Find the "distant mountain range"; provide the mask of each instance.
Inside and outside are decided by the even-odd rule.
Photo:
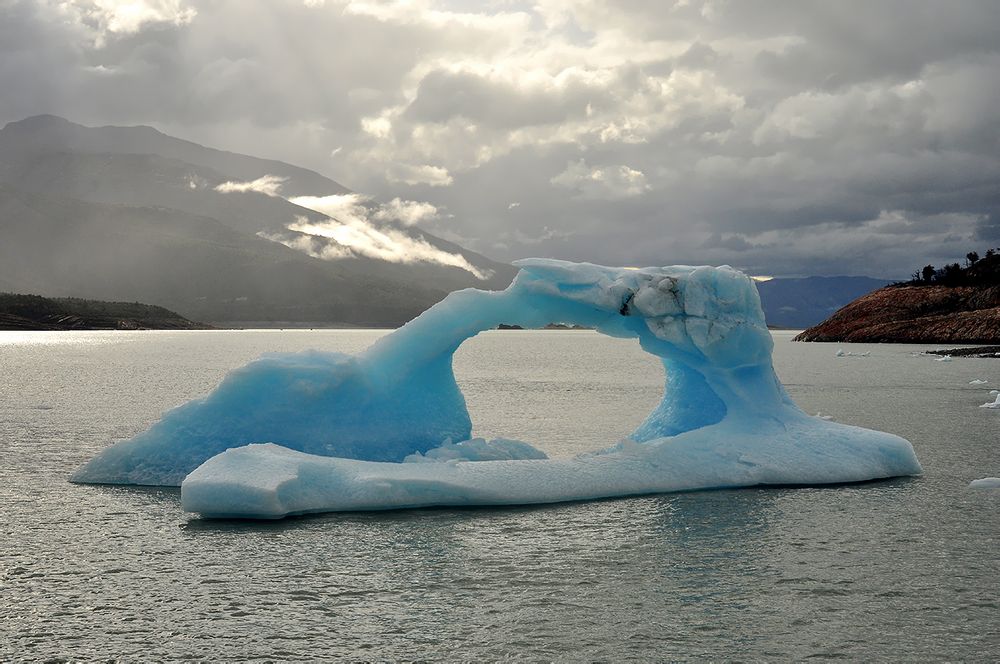
[[[4,126],[0,137],[0,291],[148,302],[163,305],[195,320],[241,324],[314,324],[399,325],[442,298],[449,291],[463,287],[505,288],[517,270],[379,213],[378,205],[361,197],[353,198],[345,187],[315,172],[280,162],[212,149],[171,137],[149,127],[85,127],[54,116],[38,116]],[[289,201],[300,196],[343,203],[351,217],[340,219]]]
[[[777,278],[761,282],[757,286],[767,323],[771,326],[798,329],[808,328],[825,320],[843,306],[870,292],[887,285],[889,281],[860,276],[846,276],[820,277],[815,276],[800,278]]]
[[[86,127],[49,114],[7,124],[0,132],[0,291],[119,301],[143,301],[165,306],[190,319],[225,325],[400,325],[442,298],[449,291],[469,287],[504,289],[517,270],[407,224],[404,213],[356,194],[321,174],[281,162],[217,150],[166,135],[150,127]],[[802,329],[820,322],[845,304],[887,282],[862,277],[810,277],[799,279],[776,279],[758,284],[768,324]]]

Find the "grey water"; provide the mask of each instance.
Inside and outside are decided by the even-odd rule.
[[[1000,492],[967,489],[970,480],[1000,474],[1000,411],[978,408],[1000,384],[1000,359],[961,359],[939,363],[916,346],[796,344],[786,332],[775,332],[775,366],[790,394],[806,412],[827,414],[842,422],[890,431],[911,440],[925,468],[924,476],[852,485],[707,491],[525,508],[411,511],[323,515],[264,523],[203,521],[181,511],[177,489],[71,485],[66,476],[102,448],[147,428],[164,410],[206,393],[230,370],[266,352],[314,348],[353,352],[368,346],[382,331],[280,331],[0,333],[0,661],[333,660],[565,661],[690,660],[995,660],[1000,646]],[[506,331],[484,333],[461,347],[454,364],[479,435],[524,439],[558,457],[611,445],[637,425],[662,395],[662,368],[633,343],[583,331]],[[870,357],[835,357],[838,346]]]

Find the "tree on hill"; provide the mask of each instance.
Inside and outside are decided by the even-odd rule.
[[[991,248],[986,250],[982,256],[976,251],[971,251],[965,255],[965,263],[964,267],[958,262],[950,263],[938,269],[929,264],[911,275],[910,285],[969,286],[994,285],[1000,285],[1000,249]]]

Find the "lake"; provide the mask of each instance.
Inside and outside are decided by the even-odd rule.
[[[228,371],[266,352],[315,348],[355,353],[385,332],[359,330],[166,332],[0,332],[0,497],[0,660],[479,660],[781,660],[813,658],[883,660],[993,660],[1000,646],[1000,490],[970,490],[970,480],[1000,474],[1000,411],[978,408],[1000,384],[1000,360],[959,358],[947,363],[919,354],[929,346],[793,344],[791,332],[775,332],[775,370],[804,411],[900,435],[913,442],[925,476],[843,486],[705,491],[547,506],[495,509],[437,509],[321,515],[263,523],[201,520],[180,510],[179,489],[69,485],[67,475],[105,446],[144,430],[167,409],[208,392]],[[559,458],[608,446],[629,433],[661,398],[663,375],[657,359],[640,351],[636,343],[582,331],[493,331],[466,342],[456,355],[455,372],[468,401],[476,435],[522,439]],[[838,347],[869,357],[836,357]]]

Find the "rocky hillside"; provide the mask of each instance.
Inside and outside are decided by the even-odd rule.
[[[907,284],[888,286],[861,297],[840,309],[827,320],[806,330],[795,338],[799,341],[925,343],[1000,343],[1000,285],[978,285],[954,286],[932,284]]]
[[[73,298],[48,298],[32,295],[0,293],[0,330],[115,330],[164,329],[211,329],[206,325],[191,321],[170,310],[157,306],[139,303],[98,301]]]

